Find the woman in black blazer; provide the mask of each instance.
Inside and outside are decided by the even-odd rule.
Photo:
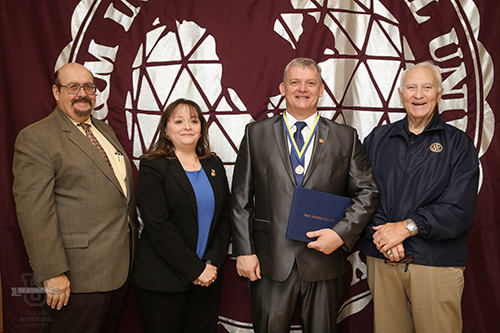
[[[138,201],[144,227],[138,245],[133,267],[132,280],[143,326],[146,332],[216,332],[221,292],[221,269],[227,254],[230,232],[228,209],[229,191],[225,169],[220,159],[210,151],[208,140],[208,126],[198,105],[190,100],[179,99],[168,106],[162,115],[158,126],[159,138],[155,145],[141,158],[137,188]]]

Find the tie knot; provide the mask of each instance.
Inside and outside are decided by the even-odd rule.
[[[88,130],[90,127],[90,125],[86,123],[79,123],[78,126],[80,126],[86,130]]]
[[[296,121],[296,125],[295,123],[298,132],[301,132],[302,130],[306,125],[306,123],[302,121],[298,121],[297,123]]]

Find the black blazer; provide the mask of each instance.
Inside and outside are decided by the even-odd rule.
[[[233,175],[231,214],[233,241],[233,256],[257,254],[260,262],[262,274],[276,281],[284,281],[288,276],[295,262],[303,279],[309,282],[332,279],[346,272],[346,251],[339,249],[329,255],[307,248],[307,243],[285,239],[290,209],[296,184],[286,140],[287,135],[280,116],[249,124],[241,144]],[[308,188],[353,198],[344,218],[340,219],[333,228],[342,239],[350,251],[379,204],[379,194],[370,163],[358,138],[356,130],[349,126],[343,125],[321,118],[316,134],[312,155],[304,177],[302,186]]]
[[[210,182],[215,196],[215,210],[209,234],[205,256],[202,261],[197,255],[196,251],[198,232],[198,217],[195,193],[185,172],[177,158],[171,159],[164,158],[154,159],[145,158],[141,159],[137,189],[138,201],[144,227],[138,245],[132,275],[132,284],[145,289],[168,292],[187,290],[205,269],[205,260],[210,260],[218,269],[218,279],[221,278],[221,268],[226,258],[230,236],[230,227],[228,214],[229,194],[228,184],[225,170],[221,160],[215,156],[200,161]]]

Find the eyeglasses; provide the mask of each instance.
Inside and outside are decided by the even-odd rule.
[[[384,263],[391,266],[396,266],[400,264],[407,264],[412,262],[413,261],[413,257],[412,255],[408,255],[398,261],[396,262],[388,260],[390,259],[385,259]]]
[[[68,94],[73,95],[75,95],[79,93],[80,89],[82,89],[83,87],[84,92],[88,95],[94,95],[96,91],[96,89],[95,85],[93,85],[87,84],[82,86],[78,84],[72,84],[68,85],[60,85],[60,87],[64,87],[67,88]]]

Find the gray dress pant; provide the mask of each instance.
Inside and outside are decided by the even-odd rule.
[[[255,332],[260,333],[290,333],[290,325],[297,303],[300,307],[300,320],[303,333],[337,333],[337,313],[342,301],[343,275],[331,280],[312,282],[305,282],[301,277],[295,264],[290,275],[284,282],[274,281],[264,276],[259,280],[250,283],[250,293],[252,300],[252,319]]]

